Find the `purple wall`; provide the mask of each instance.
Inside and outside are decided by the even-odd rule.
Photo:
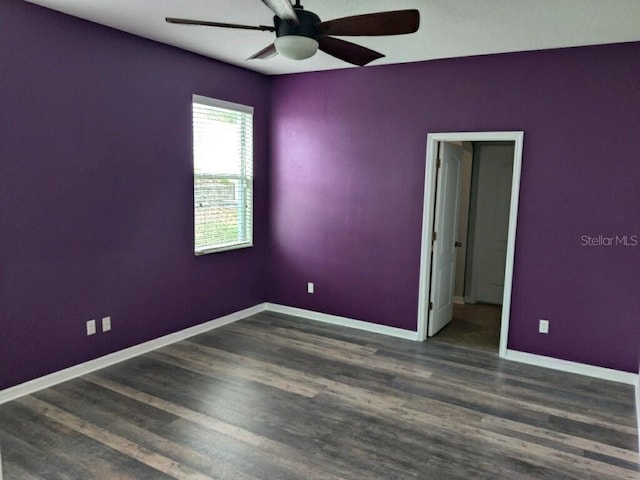
[[[525,135],[509,348],[589,364],[637,372],[640,335],[640,246],[582,247],[582,236],[640,235],[640,171],[638,149],[640,134],[640,43],[456,59],[421,63],[283,76],[275,79],[272,112],[274,125],[271,159],[271,243],[269,301],[412,330],[416,328],[426,138],[427,132],[523,130]],[[551,321],[549,335],[538,335],[536,325],[541,317]],[[316,282],[316,294],[306,294],[306,281]]]
[[[581,236],[640,234],[640,175],[636,143],[640,135],[640,44],[634,44],[472,58],[268,78],[15,0],[3,0],[0,18],[0,389],[268,300],[411,330],[416,328],[420,237],[426,136],[428,132],[475,130],[522,130],[526,131],[509,348],[635,372],[640,338],[640,247],[581,247]],[[195,258],[192,253],[191,96],[193,92],[255,106],[256,248]],[[111,314],[114,331],[86,338],[85,321]],[[552,320],[549,336],[536,334],[538,318]],[[316,282],[316,295],[306,295],[306,281]]]
[[[0,322],[0,389],[259,303],[265,300],[263,261],[266,257],[268,121],[270,79],[266,77],[15,0],[3,0],[0,23]],[[191,158],[191,94],[196,93],[255,106],[255,248],[196,258],[192,253],[193,205]],[[85,321],[111,314],[113,331],[86,337]]]

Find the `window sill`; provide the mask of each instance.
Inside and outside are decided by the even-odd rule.
[[[236,243],[219,246],[213,247],[206,247],[195,251],[195,255],[198,256],[214,253],[227,251],[253,247],[253,242],[243,242],[241,243]]]

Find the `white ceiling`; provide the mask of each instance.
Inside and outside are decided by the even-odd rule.
[[[315,12],[323,20],[372,12],[416,8],[421,13],[421,26],[416,34],[388,37],[351,37],[346,39],[383,53],[387,56],[370,64],[377,65],[496,53],[635,41],[640,40],[640,0],[329,0],[302,0],[305,9]],[[168,16],[231,23],[272,25],[272,12],[259,0],[26,0],[36,4],[239,66],[267,74],[280,74],[352,67],[322,52],[307,60],[297,61],[278,56],[267,60],[244,60],[272,42],[276,34],[266,32],[167,24],[164,19]]]

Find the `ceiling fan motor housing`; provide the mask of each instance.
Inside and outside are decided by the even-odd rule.
[[[319,17],[314,13],[305,11],[300,7],[296,7],[295,11],[299,21],[298,25],[285,21],[278,17],[273,18],[277,37],[274,43],[276,51],[282,55],[290,59],[301,60],[312,57],[317,52],[319,45],[317,38],[317,33],[316,26],[320,21]]]
[[[320,18],[315,13],[298,8],[295,9],[299,21],[298,25],[288,23],[276,16],[274,18],[274,23],[276,30],[276,34],[277,38],[292,35],[301,36],[315,39],[317,35],[316,26],[320,22]]]

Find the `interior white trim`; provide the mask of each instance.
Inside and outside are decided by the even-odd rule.
[[[636,385],[638,381],[638,374],[585,364],[568,361],[545,356],[512,350],[508,349],[504,358],[509,360],[536,366],[541,367],[548,368],[565,372],[578,374],[605,380],[632,385]]]
[[[636,376],[635,393],[636,414],[637,424],[637,429],[640,436],[640,374]],[[640,455],[640,441],[639,443],[638,451]]]
[[[453,303],[458,304],[465,304],[465,300],[464,297],[456,296],[454,296],[453,299]]]
[[[266,303],[266,310],[279,313],[302,317],[308,319],[330,324],[352,328],[385,335],[414,341],[418,340],[418,335],[416,331],[407,330],[353,319],[299,308],[270,303]]]
[[[252,307],[141,344],[29,381],[19,385],[0,391],[0,405],[15,399],[104,368],[171,344],[243,319],[249,316],[268,311],[302,317],[306,319],[370,332],[413,341],[420,341],[418,332],[317,312],[309,310],[270,303],[263,303]],[[640,377],[636,374],[583,364],[507,349],[505,359],[542,367],[628,384],[636,385],[636,405],[640,430]]]
[[[149,352],[168,345],[240,320],[252,315],[262,312],[266,309],[266,304],[263,303],[183,330],[118,351],[32,380],[4,390],[0,391],[0,405],[15,399],[81,376]]]
[[[428,311],[430,284],[431,256],[432,251],[431,234],[434,218],[433,204],[435,196],[437,171],[434,167],[437,157],[437,150],[438,142],[445,141],[514,141],[514,156],[508,236],[506,258],[499,356],[505,359],[507,350],[513,270],[513,261],[515,253],[515,243],[522,158],[524,131],[503,131],[501,132],[465,132],[431,133],[427,134],[427,152],[425,172],[425,182],[423,204],[422,234],[418,308],[418,339],[422,341],[426,339],[427,333]]]
[[[237,103],[216,99],[218,98],[213,98],[195,94],[192,94],[192,102],[195,103],[207,105],[212,107],[235,111],[252,115],[254,112],[254,107],[252,106]]]

